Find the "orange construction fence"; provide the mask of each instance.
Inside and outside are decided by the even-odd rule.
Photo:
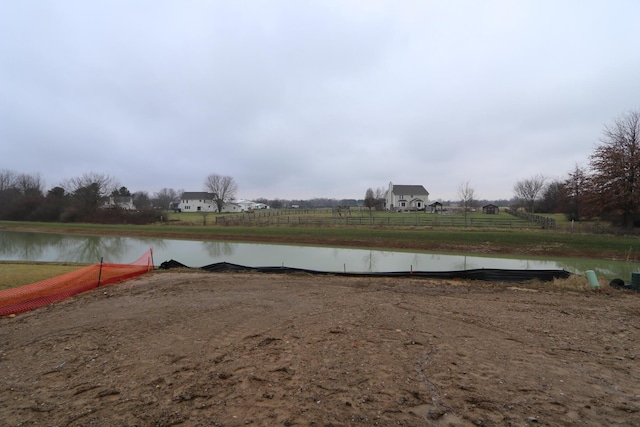
[[[5,316],[22,312],[46,305],[98,287],[118,282],[153,271],[153,256],[151,248],[135,261],[129,264],[98,263],[58,276],[38,282],[0,291],[0,316]]]

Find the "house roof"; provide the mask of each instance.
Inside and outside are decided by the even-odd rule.
[[[415,196],[424,195],[428,196],[429,192],[421,185],[392,185],[392,192],[395,194],[410,195]]]
[[[204,192],[184,192],[182,195],[181,199],[188,200],[211,200],[213,199],[213,195],[212,193]]]

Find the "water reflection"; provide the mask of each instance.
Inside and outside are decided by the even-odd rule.
[[[47,233],[11,232],[0,231],[0,259],[7,260],[42,261],[92,263],[99,262],[103,257],[106,262],[132,262],[145,251],[140,249],[140,245],[133,239],[123,237],[85,236]],[[147,247],[166,248],[166,242],[161,239],[145,239]]]
[[[364,254],[362,257],[364,267],[363,271],[370,272],[374,272],[379,271],[379,262],[383,262],[382,258],[391,254],[389,253],[373,250],[363,250]]]
[[[128,246],[126,240],[120,237],[116,237],[104,240],[97,236],[88,236],[82,239],[61,239],[58,246],[58,251],[64,261],[82,262],[89,260],[99,261],[105,254],[114,254],[118,256],[126,252]]]
[[[205,242],[164,239],[134,238],[103,236],[84,236],[59,234],[0,231],[0,260],[46,261],[92,263],[99,262],[102,257],[106,262],[123,263],[132,262],[151,247],[154,251],[154,264],[158,265],[163,261],[174,259],[192,267],[199,267],[223,261],[254,267],[269,266],[284,266],[326,271],[373,272],[406,271],[445,271],[487,268],[508,269],[562,269],[583,275],[586,270],[594,270],[598,276],[610,279],[617,277],[630,281],[631,273],[640,270],[640,266],[634,263],[581,259],[528,259],[484,257],[469,255],[436,254],[353,249],[234,243],[226,242]]]
[[[234,252],[234,248],[232,243],[226,242],[220,242],[216,241],[214,242],[203,242],[202,244],[207,253],[213,258],[217,258],[225,256],[231,256]]]
[[[28,260],[36,259],[42,256],[43,247],[39,245],[33,245],[32,242],[38,237],[34,234],[31,235],[23,233],[2,233],[0,240],[0,256],[8,254],[19,258],[14,258]],[[56,240],[58,239],[51,238],[51,240]]]

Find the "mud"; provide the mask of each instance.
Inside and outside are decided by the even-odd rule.
[[[222,274],[180,271],[160,272],[82,294],[68,300],[10,318],[0,318],[0,419],[5,426],[295,426],[411,426],[640,425],[640,349],[640,294],[610,289],[599,293],[582,290],[568,291],[543,287],[477,282],[455,282],[409,279],[321,277],[298,275]]]

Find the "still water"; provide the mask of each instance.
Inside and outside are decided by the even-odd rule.
[[[191,267],[199,267],[218,262],[227,262],[251,267],[282,266],[334,272],[368,272],[413,271],[449,271],[484,268],[515,269],[561,269],[580,274],[587,270],[595,270],[597,275],[609,279],[619,277],[629,282],[632,272],[640,271],[640,265],[633,263],[577,259],[536,259],[487,257],[474,255],[461,255],[374,250],[224,242],[100,236],[87,236],[7,231],[0,231],[0,260],[95,263],[104,258],[104,262],[127,263],[134,261],[148,249],[152,247],[156,266],[167,260],[173,259]]]

